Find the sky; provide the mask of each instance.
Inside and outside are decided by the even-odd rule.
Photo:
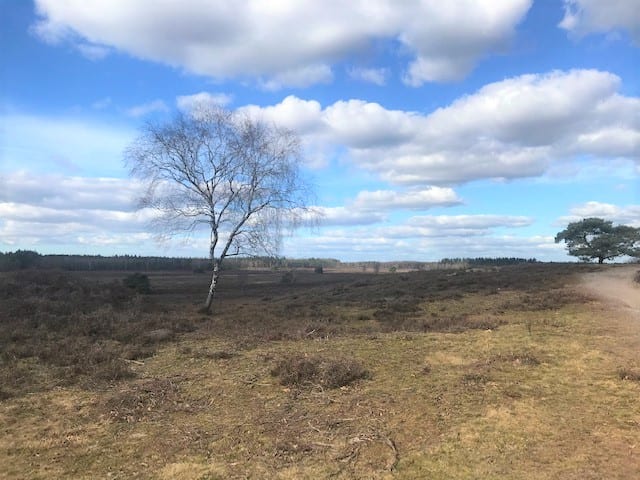
[[[375,0],[346,2],[341,0],[0,0],[0,251],[28,249],[43,253],[121,255],[208,256],[207,231],[160,241],[148,223],[149,213],[135,209],[141,182],[130,178],[122,156],[146,122],[167,121],[198,103],[218,104],[295,131],[304,148],[304,174],[315,185],[314,207],[323,214],[320,224],[285,236],[281,254],[292,258],[323,257],[350,261],[437,260],[447,257],[524,257],[547,261],[571,260],[553,237],[570,222],[594,216],[640,228],[640,0]]]

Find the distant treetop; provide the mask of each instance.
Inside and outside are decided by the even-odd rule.
[[[569,254],[577,257],[584,261],[590,261],[597,260],[600,265],[606,260],[610,260],[621,256],[640,257],[640,229],[624,225],[614,226],[612,221],[593,217],[570,223],[567,227],[556,235],[555,240],[556,244],[564,240]]]

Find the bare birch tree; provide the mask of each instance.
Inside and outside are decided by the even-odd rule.
[[[298,138],[293,132],[222,108],[201,105],[191,112],[178,114],[171,122],[146,125],[139,136],[124,153],[131,175],[145,182],[146,189],[139,206],[156,210],[158,215],[154,223],[164,234],[172,235],[193,231],[204,226],[210,233],[209,255],[212,266],[212,276],[204,308],[210,313],[224,259],[230,256],[260,254],[275,255],[279,249],[283,228],[295,227],[306,213],[310,191],[300,172],[301,152]]]

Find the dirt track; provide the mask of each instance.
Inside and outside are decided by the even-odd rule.
[[[614,305],[626,307],[640,312],[640,285],[634,282],[634,276],[639,269],[637,265],[629,266],[613,266],[599,272],[584,275],[583,280],[583,285],[589,292]]]

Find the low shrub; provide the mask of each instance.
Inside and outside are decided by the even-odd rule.
[[[122,380],[130,379],[136,376],[134,372],[130,369],[128,364],[123,360],[119,358],[111,358],[95,365],[90,377],[92,381],[116,382]]]
[[[627,368],[618,368],[618,376],[621,380],[625,380],[634,381],[640,382],[640,370]]]
[[[183,403],[179,402],[181,390],[178,384],[168,379],[153,378],[129,385],[117,391],[107,398],[103,405],[112,420],[127,423],[137,422],[150,416],[162,416],[168,411],[177,411]]]
[[[123,284],[130,289],[134,290],[138,293],[147,294],[151,292],[150,283],[149,279],[147,275],[136,272],[128,276],[123,279]]]
[[[369,373],[360,363],[353,359],[341,358],[327,358],[319,356],[292,355],[281,359],[271,371],[272,376],[278,377],[282,385],[299,386],[320,386],[326,388],[339,388],[350,384],[358,380],[369,378]]]
[[[114,281],[107,276],[103,281],[88,281],[79,275],[66,272],[25,270],[0,276],[0,345],[0,385],[3,396],[18,396],[56,385],[80,385],[90,388],[102,388],[104,384],[132,378],[135,373],[129,368],[133,362],[153,355],[160,344],[174,339],[177,334],[195,329],[196,318],[189,316],[176,317],[165,312],[159,313],[154,297],[136,295],[136,288],[145,290],[149,278],[141,274],[129,276],[131,286],[121,279]]]
[[[295,280],[295,277],[293,272],[289,271],[290,272],[285,272],[282,276],[280,282],[283,284],[293,284]]]

